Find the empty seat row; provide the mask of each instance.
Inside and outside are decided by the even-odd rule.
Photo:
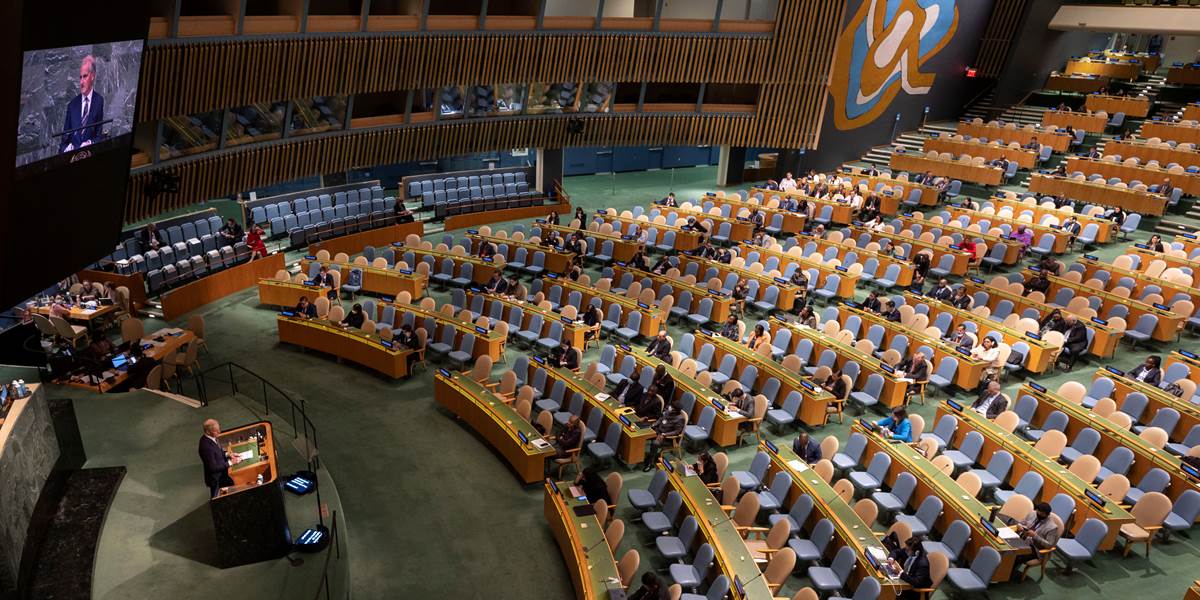
[[[523,184],[528,188],[526,172],[492,173],[488,171],[480,171],[479,174],[448,177],[433,174],[424,179],[408,182],[407,192],[407,198],[419,198],[428,193],[477,188],[488,186],[505,188],[509,185]]]
[[[423,208],[434,210],[434,219],[442,219],[448,216],[478,212],[533,206],[541,203],[541,199],[536,197],[533,192],[526,192],[525,194],[511,197],[484,197],[476,198],[468,197],[455,200],[434,201],[430,202],[428,198],[423,199]]]
[[[272,222],[275,218],[317,210],[366,202],[381,201],[385,199],[384,191],[381,186],[376,185],[370,188],[365,187],[355,190],[339,191],[332,194],[324,193],[301,198],[253,207],[250,216],[253,223],[262,224]]]
[[[165,261],[155,250],[147,253],[153,260],[140,260],[136,263],[137,269],[145,274],[147,290],[150,295],[157,295],[175,286],[183,284],[220,270],[248,261],[251,255],[249,247],[243,242],[239,242],[233,246],[226,246],[187,257],[179,257],[173,262]],[[151,263],[156,266],[150,268]]]

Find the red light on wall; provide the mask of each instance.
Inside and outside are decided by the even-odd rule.
[[[977,69],[972,67],[968,67],[966,70],[966,77],[970,78],[974,78],[977,77]]]

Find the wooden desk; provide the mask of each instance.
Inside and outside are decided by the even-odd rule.
[[[904,244],[908,244],[911,248],[911,252],[904,253],[906,259],[923,250],[928,250],[932,252],[931,265],[938,265],[943,255],[951,254],[954,258],[950,271],[952,275],[965,276],[970,256],[966,251],[934,243],[924,242],[914,238],[899,235],[899,232],[892,234],[881,232],[873,231],[857,226],[850,226],[850,235],[860,242],[863,234],[870,236],[871,241],[879,242],[885,239],[891,240],[894,246],[898,249]]]
[[[923,206],[936,206],[939,202],[940,191],[935,186],[908,181],[902,181],[887,175],[866,175],[860,167],[849,167],[849,173],[844,176],[852,178],[857,185],[866,185],[870,190],[875,191],[881,189],[894,190],[892,194],[881,196],[881,205],[880,212],[887,214],[895,214],[899,208],[899,202],[907,197],[915,189],[920,190],[919,204]],[[900,195],[894,192],[895,188],[901,188]],[[844,166],[843,171],[848,168]]]
[[[824,425],[827,417],[827,407],[833,396],[826,390],[805,379],[799,374],[785,370],[781,364],[754,352],[744,345],[711,332],[696,332],[696,344],[711,343],[715,350],[712,364],[719,364],[723,357],[730,354],[736,357],[737,364],[736,373],[740,374],[746,365],[753,364],[758,370],[758,376],[752,388],[757,391],[761,389],[768,379],[775,378],[782,384],[776,397],[776,406],[782,407],[782,403],[791,392],[795,391],[801,394],[803,400],[796,418],[804,424],[815,427]]]
[[[1071,127],[1076,130],[1080,130],[1090,133],[1102,133],[1107,126],[1108,118],[1091,112],[1083,112],[1061,111],[1050,109],[1043,113],[1041,122],[1042,126],[1060,129]]]
[[[1159,287],[1164,300],[1169,301],[1174,294],[1186,294],[1196,305],[1200,306],[1200,289],[1184,284],[1171,282],[1161,278],[1148,276],[1143,270],[1149,265],[1145,264],[1139,266],[1139,270],[1122,269],[1110,264],[1101,262],[1095,256],[1085,254],[1076,261],[1085,267],[1083,279],[1085,282],[1101,269],[1107,271],[1112,275],[1117,275],[1115,279],[1110,278],[1109,285],[1115,287],[1121,277],[1130,277],[1135,281],[1135,288],[1130,296],[1139,297],[1147,285],[1155,285]],[[1191,315],[1179,316],[1174,315],[1167,309],[1160,309],[1160,321],[1168,319],[1177,330],[1183,319]]]
[[[1161,166],[1165,166],[1176,163],[1186,168],[1190,166],[1200,166],[1200,151],[1178,147],[1171,147],[1164,142],[1152,144],[1144,140],[1110,140],[1105,143],[1105,154],[1117,155],[1126,158],[1135,157],[1140,159],[1143,164],[1153,160],[1158,161]]]
[[[790,311],[794,305],[795,296],[798,286],[792,285],[788,280],[761,272],[757,273],[752,272],[747,269],[711,260],[688,255],[678,255],[681,271],[686,272],[686,266],[690,263],[696,263],[698,267],[697,278],[707,281],[706,272],[715,268],[718,277],[723,279],[731,273],[748,280],[753,279],[759,282],[758,296],[753,298],[747,297],[746,302],[752,302],[762,299],[770,286],[776,286],[779,290],[777,309],[784,311]],[[849,273],[839,273],[842,277],[843,287],[849,278]],[[850,298],[853,294],[853,286],[856,282],[857,278],[850,282]]]
[[[707,220],[711,222],[710,235],[715,234],[722,224],[730,224],[730,231],[728,236],[731,242],[752,239],[754,234],[754,223],[747,219],[709,214],[700,207],[693,206],[689,202],[685,202],[674,208],[659,207],[651,204],[648,211],[652,219],[656,216],[655,211],[666,215],[669,222],[674,218],[685,218],[689,216],[694,217],[700,222]],[[764,222],[765,226],[770,222]]]
[[[506,321],[514,308],[520,307],[523,313],[522,322],[522,329],[527,326],[535,314],[543,316],[542,331],[537,332],[540,338],[548,329],[551,323],[556,321],[562,323],[563,327],[562,339],[571,343],[572,347],[583,350],[585,341],[585,333],[591,329],[580,321],[565,322],[559,314],[551,310],[544,309],[534,304],[513,298],[469,289],[465,295],[469,306],[476,296],[482,296],[484,300],[484,315],[488,315],[492,306],[496,303],[504,304],[501,315]]]
[[[665,328],[667,316],[659,306],[655,305],[646,307],[636,300],[623,295],[601,290],[593,286],[587,285],[565,278],[558,278],[551,275],[543,278],[543,290],[549,291],[550,286],[558,285],[563,288],[563,303],[571,291],[579,291],[582,297],[582,305],[589,305],[592,298],[601,298],[602,310],[607,315],[608,307],[614,303],[622,306],[623,313],[622,320],[622,327],[626,315],[635,310],[642,313],[642,318],[639,334],[645,337],[652,337]]]
[[[464,335],[469,333],[475,335],[476,341],[472,357],[477,358],[486,354],[495,361],[501,360],[505,337],[493,329],[484,330],[472,321],[464,321],[456,315],[450,316],[439,311],[422,309],[419,305],[391,302],[395,310],[393,328],[399,327],[395,324],[403,320],[404,313],[414,314],[414,321],[432,319],[440,327],[453,327],[456,331],[454,344],[456,348]],[[379,303],[376,308],[376,314],[367,316],[378,323],[383,312],[388,303]],[[436,341],[440,338],[437,331],[427,331],[429,341]],[[414,329],[420,327],[423,323],[414,323]]]
[[[839,265],[835,267],[825,262],[807,257],[798,256],[772,248],[765,248],[742,243],[735,248],[736,254],[747,258],[746,264],[753,264],[767,257],[773,257],[778,258],[781,275],[791,263],[806,270],[816,270],[818,275],[815,284],[817,289],[823,286],[829,275],[837,274],[840,278],[837,294],[839,297],[850,298],[854,296],[859,276],[850,274],[847,267]],[[788,290],[783,289],[782,283],[772,277],[772,285],[781,286],[781,294],[789,290],[793,294],[798,290],[798,286],[793,286]],[[750,260],[756,252],[758,260]],[[763,285],[767,281],[760,280]]]
[[[754,202],[741,200],[735,197],[726,196],[721,193],[715,193],[709,192],[702,198],[698,200],[702,208],[711,203],[716,207],[730,206],[736,216],[743,211],[763,211],[766,216],[765,224],[769,225],[775,215],[783,215],[782,232],[795,234],[804,230],[806,223],[806,214],[785,210],[775,207],[771,207]]]
[[[1140,417],[1144,422],[1148,422],[1160,408],[1171,408],[1179,412],[1180,417],[1174,429],[1166,432],[1172,441],[1181,442],[1193,426],[1200,424],[1200,406],[1191,403],[1190,399],[1177,397],[1153,385],[1149,385],[1130,377],[1124,371],[1107,365],[1098,369],[1093,376],[1093,381],[1101,377],[1106,377],[1116,384],[1111,396],[1119,407],[1128,395],[1133,392],[1139,392],[1147,397],[1148,402],[1144,411]]]
[[[518,414],[515,408],[507,404],[478,382],[461,373],[452,373],[440,368],[434,375],[434,396],[436,401],[465,422],[485,439],[509,464],[524,484],[528,484],[543,480],[545,460],[555,455],[555,449],[535,429],[532,425]],[[525,436],[528,442],[522,440],[521,435]]]
[[[408,376],[408,355],[414,351],[383,339],[374,334],[355,329],[346,328],[323,319],[307,319],[277,315],[278,338],[281,343],[288,343],[332,355],[340,361],[344,359],[364,366],[395,379]]]
[[[1182,119],[1194,121],[1200,120],[1200,102],[1192,102],[1185,106]]]
[[[274,483],[279,474],[276,461],[273,431],[270,423],[263,421],[221,432],[218,436],[219,445],[230,454],[238,454],[251,453],[251,458],[243,458],[240,462],[229,467],[229,474],[235,485],[223,487],[219,490],[218,499],[260,486]],[[264,442],[261,446],[250,436],[262,432]],[[263,482],[258,484],[258,478],[261,474]]]
[[[856,362],[860,367],[859,380],[851,382],[851,390],[858,390],[868,377],[873,374],[878,374],[883,377],[884,383],[878,399],[881,404],[889,408],[905,405],[907,388],[911,380],[898,377],[894,369],[871,355],[862,353],[852,346],[844,344],[824,334],[819,330],[802,327],[794,323],[784,321],[777,316],[769,320],[773,340],[780,330],[787,329],[792,332],[791,342],[785,351],[794,354],[801,339],[808,339],[813,345],[813,355],[818,356],[826,349],[832,350],[837,356],[835,365],[842,369],[849,362]]]
[[[1160,319],[1153,335],[1154,339],[1161,341],[1173,341],[1175,336],[1180,318],[1166,310],[1162,310],[1145,303],[1091,287],[1055,276],[1046,275],[1050,282],[1050,287],[1045,294],[1046,298],[1054,298],[1060,288],[1067,287],[1072,289],[1079,295],[1100,297],[1102,304],[1097,314],[1106,314],[1116,305],[1120,304],[1128,307],[1129,311],[1126,321],[1128,326],[1132,327],[1142,315],[1148,313],[1155,315]],[[1031,268],[1022,273],[1027,281],[1035,276],[1036,271]],[[1085,274],[1084,281],[1089,278]]]
[[[1007,224],[1012,227],[1012,231],[1016,232],[1018,226],[1024,225],[1033,232],[1035,246],[1044,234],[1051,234],[1055,240],[1052,251],[1057,254],[1064,254],[1067,250],[1070,237],[1070,233],[1061,229],[1031,222],[1026,222],[1010,217],[1001,216],[997,214],[985,214],[976,209],[968,209],[948,205],[943,208],[943,212],[948,213],[952,218],[967,217],[973,225],[987,220],[990,227],[996,227],[1000,224]],[[1106,230],[1110,229],[1106,221]]]
[[[686,463],[678,460],[670,463],[664,457],[659,468],[668,467],[668,491],[675,491],[683,498],[682,513],[692,515],[699,524],[698,533],[702,541],[710,544],[714,551],[714,567],[729,579],[731,598],[742,599],[771,600],[772,595],[767,584],[735,524],[726,514],[720,504],[698,476],[685,474]],[[738,595],[733,582],[736,577],[745,587],[745,596]]]
[[[273,279],[260,279],[257,284],[259,297],[259,304],[263,305],[287,308],[296,307],[301,297],[305,297],[312,301],[327,294],[328,290],[322,287]]]
[[[473,264],[472,281],[481,285],[488,282],[494,272],[503,269],[492,261],[472,256],[461,256],[448,252],[439,251],[435,249],[429,249],[407,246],[400,243],[393,243],[398,256],[398,260],[402,260],[405,254],[411,252],[414,256],[414,262],[409,264],[410,268],[415,268],[415,260],[421,260],[427,257],[432,259],[430,274],[437,273],[443,260],[449,258],[455,263],[456,274],[464,263],[469,263]],[[414,300],[419,296],[413,295]]]
[[[599,251],[604,241],[613,241],[613,259],[624,262],[628,261],[638,252],[645,252],[645,245],[636,240],[626,239],[622,236],[611,234],[604,234],[594,230],[588,229],[581,231],[586,238],[596,239],[595,250]],[[540,230],[554,230],[564,237],[581,230],[563,226],[549,225],[542,220],[538,220],[534,223],[531,234],[540,236]]]
[[[173,356],[179,353],[184,346],[197,338],[191,331],[179,328],[162,328],[142,338],[140,342],[144,349],[144,356],[161,362],[164,358]],[[106,393],[119,386],[129,378],[128,371],[108,369],[103,375],[104,379],[97,383],[91,383],[85,378],[74,374],[65,384],[75,387]]]
[[[1178,143],[1185,143],[1200,144],[1200,127],[1160,121],[1146,121],[1139,136],[1146,138],[1158,137],[1165,141],[1174,141]],[[1195,71],[1200,75],[1200,70]]]
[[[906,225],[909,230],[914,224],[922,227],[921,232],[939,230],[941,235],[950,235],[956,232],[965,238],[970,237],[983,242],[987,247],[990,253],[991,248],[998,244],[1006,246],[1006,251],[1001,263],[1005,265],[1014,265],[1020,260],[1021,246],[1020,242],[1011,238],[1006,238],[985,232],[976,232],[949,222],[939,224],[910,214],[899,217],[900,221]]]
[[[1085,102],[1085,108],[1090,111],[1104,111],[1112,115],[1119,113],[1125,113],[1126,117],[1145,118],[1148,114],[1151,104],[1148,98],[1144,96],[1129,97],[1125,96],[1114,96],[1094,93],[1087,96]]]
[[[994,196],[984,202],[990,202],[999,214],[1007,209],[1018,216],[1029,212],[1034,223],[1040,223],[1047,217],[1053,217],[1059,224],[1074,215],[1082,227],[1090,223],[1094,223],[1098,225],[1097,243],[1101,244],[1109,242],[1115,234],[1112,221],[1098,216],[1094,217],[1080,214],[1050,206],[1032,205],[1026,204],[1018,200]]]
[[[993,167],[986,164],[980,165],[953,160],[932,159],[924,155],[897,153],[892,153],[888,166],[895,170],[904,170],[912,172],[930,172],[937,175],[968,182],[992,186],[999,185],[1003,179],[1004,170],[997,167]]]
[[[633,275],[635,281],[643,282],[648,278],[657,295],[664,285],[669,285],[672,289],[672,296],[678,301],[680,292],[689,290],[692,294],[692,301],[691,306],[685,307],[692,313],[697,312],[702,299],[709,298],[712,302],[712,310],[710,314],[710,320],[715,323],[722,323],[730,316],[732,301],[731,296],[720,289],[712,290],[701,284],[690,284],[678,279],[672,279],[664,275],[656,275],[650,272],[632,268],[622,263],[614,262],[613,273],[614,280],[618,280],[628,273]]]
[[[1182,233],[1176,235],[1173,242],[1181,244],[1183,249],[1191,256],[1193,252],[1200,250],[1200,234],[1196,233]]]
[[[1031,422],[1041,424],[1052,411],[1059,411],[1069,416],[1065,433],[1069,439],[1074,439],[1084,427],[1090,428],[1100,433],[1100,442],[1093,454],[1099,458],[1107,456],[1118,445],[1126,447],[1134,453],[1135,459],[1127,476],[1134,484],[1152,468],[1161,468],[1171,476],[1171,481],[1164,493],[1174,500],[1187,489],[1198,489],[1196,481],[1190,479],[1182,473],[1179,458],[1150,446],[1130,431],[1117,426],[1107,419],[1099,416],[1087,409],[1043,388],[1035,383],[1028,382],[1020,388],[1020,395],[1030,395],[1039,402]],[[1117,512],[1121,507],[1109,502],[1110,511]]]
[[[217,445],[232,456],[240,456],[239,462],[228,467],[228,473],[233,485],[219,489],[217,495],[211,499],[205,512],[210,513],[215,537],[218,562],[222,568],[234,567],[283,557],[294,549],[290,541],[288,520],[277,461],[277,451],[271,422],[259,421],[221,432],[217,436]]]
[[[90,328],[94,326],[97,319],[101,319],[117,311],[120,307],[115,304],[105,306],[99,305],[94,309],[90,309],[78,304],[69,305],[69,314],[64,317],[67,321],[71,321],[81,323]],[[32,313],[50,317],[50,305],[44,306],[36,306],[29,309]]]
[[[1045,88],[1051,90],[1084,93],[1090,93],[1097,92],[1107,86],[1108,82],[1106,78],[1076,74],[1067,74],[1054,72],[1048,76]]]
[[[253,287],[260,278],[271,277],[279,270],[284,268],[284,253],[276,252],[264,257],[239,264],[223,269],[164,292],[160,297],[162,313],[165,320],[172,321],[204,305],[228,296],[239,291]]]
[[[360,269],[362,273],[362,287],[361,291],[389,297],[394,297],[403,291],[409,292],[414,300],[424,297],[428,282],[426,277],[415,272],[406,273],[393,269],[377,268],[349,263],[334,263],[330,261],[318,261],[313,257],[306,257],[301,262],[301,272],[307,275],[311,263],[318,262],[332,270],[336,268],[341,272],[341,281],[344,285],[349,279],[350,272],[354,269]]]
[[[1053,348],[1042,339],[1035,339],[1028,334],[1011,329],[989,319],[955,307],[922,297],[918,297],[905,290],[903,294],[908,304],[913,305],[924,303],[930,307],[928,315],[931,324],[943,312],[951,314],[952,320],[950,326],[951,330],[966,321],[976,322],[978,328],[977,337],[981,338],[993,332],[998,333],[1004,342],[1011,345],[1019,341],[1027,344],[1030,349],[1025,369],[1033,373],[1043,373],[1052,366],[1050,359]]]
[[[523,374],[526,381],[532,381],[534,373],[540,368],[547,373],[547,387],[556,381],[560,381],[565,385],[564,407],[576,393],[584,400],[584,410],[580,417],[586,421],[592,411],[601,411],[602,417],[600,430],[594,432],[597,440],[603,441],[606,432],[610,424],[615,422],[621,424],[621,435],[617,454],[626,465],[636,465],[644,460],[647,441],[655,437],[656,433],[647,426],[639,426],[640,418],[636,415],[633,407],[622,406],[615,398],[607,394],[603,388],[598,388],[583,380],[578,373],[568,369],[549,366],[544,358],[535,356],[530,362],[527,373]]]
[[[977,138],[985,138],[989,140],[998,140],[1003,143],[1017,142],[1022,145],[1029,142],[1030,138],[1036,138],[1040,144],[1051,146],[1055,152],[1066,152],[1073,137],[1063,132],[1036,128],[1031,130],[1020,128],[960,121],[957,126],[957,133]]]
[[[1038,312],[1039,319],[1053,312],[1056,308],[1043,302],[1037,302],[1026,297],[988,285],[982,279],[971,277],[964,281],[968,295],[972,296],[979,291],[987,293],[989,297],[987,305],[993,312],[1001,300],[1008,300],[1013,303],[1013,314],[1021,314],[1025,310],[1031,308]],[[1108,358],[1115,355],[1120,341],[1123,336],[1123,331],[1118,331],[1108,324],[1105,320],[1076,314],[1080,322],[1094,333],[1093,340],[1089,350],[1092,355],[1102,358]],[[1063,314],[1075,314],[1065,308],[1058,308]]]
[[[852,240],[837,243],[807,234],[799,234],[795,236],[797,246],[804,250],[810,243],[816,245],[816,251],[822,254],[829,248],[837,248],[837,258],[844,262],[848,253],[853,252],[857,255],[856,262],[862,262],[870,258],[875,258],[878,262],[879,268],[876,274],[883,274],[891,265],[898,265],[900,269],[900,274],[896,281],[896,285],[902,288],[907,287],[911,284],[915,268],[911,262],[877,252],[873,252],[854,245]],[[758,249],[765,256],[779,257],[781,266],[794,262],[806,266],[813,266],[813,260],[801,260],[789,252],[777,251],[772,249],[764,250]]]
[[[552,484],[548,482],[544,485],[544,513],[571,577],[578,600],[607,600],[610,596],[610,590],[623,590],[617,565],[612,553],[604,539],[604,528],[594,513],[584,516],[577,515],[573,509],[588,505],[586,498],[570,497],[569,492],[572,482],[563,481]]]
[[[474,256],[479,256],[483,242],[491,242],[497,250],[503,245],[507,247],[508,251],[505,256],[506,261],[512,261],[516,253],[516,249],[520,247],[526,248],[529,257],[536,251],[542,251],[545,256],[544,266],[547,271],[565,275],[570,268],[576,256],[574,252],[567,251],[527,241],[519,241],[508,238],[481,235],[475,230],[467,230],[467,238],[472,243],[471,251]]]
[[[830,199],[816,198],[797,191],[785,192],[752,187],[751,194],[763,193],[765,202],[770,202],[777,199],[788,198],[804,199],[813,205],[813,217],[820,216],[823,207],[827,206],[831,207],[830,219],[832,223],[845,224],[853,221],[854,211],[846,201],[841,202]],[[887,203],[887,199],[881,196],[881,206]],[[896,200],[894,204],[898,206],[899,201]],[[883,213],[888,211],[880,209]]]
[[[1110,50],[1106,50],[1099,52],[1090,52],[1088,57],[1135,63],[1140,63],[1142,68],[1143,72],[1150,74],[1155,73],[1161,65],[1162,55],[1158,54],[1125,52]]]
[[[1005,431],[995,423],[960,403],[956,403],[961,409],[950,408],[949,401],[938,405],[935,422],[947,414],[958,418],[958,425],[950,445],[956,448],[962,445],[967,434],[972,431],[979,433],[984,439],[980,457],[990,457],[999,451],[1007,451],[1014,459],[1006,483],[1013,487],[1029,470],[1040,474],[1044,480],[1039,497],[1031,498],[1035,503],[1042,501],[1049,503],[1052,498],[1061,492],[1075,500],[1076,512],[1073,522],[1075,533],[1090,518],[1098,519],[1106,525],[1108,531],[1100,546],[1103,551],[1113,549],[1121,525],[1133,522],[1132,516],[1114,502],[1107,502],[1104,507],[1099,507],[1087,498],[1085,490],[1100,495],[1091,481],[1084,481],[1054,459],[1036,450],[1024,439]]]
[[[880,348],[888,348],[895,335],[905,335],[909,340],[909,354],[921,345],[927,345],[934,353],[929,359],[935,367],[944,357],[951,356],[960,362],[953,383],[962,389],[971,389],[979,384],[982,379],[984,370],[988,363],[957,351],[955,347],[936,337],[930,336],[897,322],[890,321],[876,314],[867,312],[858,307],[844,303],[838,306],[839,322],[844,323],[850,315],[858,315],[866,328],[877,324],[885,328],[885,336]]]
[[[613,224],[615,229],[619,226],[622,234],[626,234],[629,225],[636,225],[643,230],[655,229],[657,233],[654,239],[648,239],[647,243],[653,245],[661,243],[666,232],[671,231],[675,232],[675,240],[674,247],[676,251],[686,252],[699,247],[702,236],[698,231],[685,230],[678,226],[665,223],[665,217],[663,223],[656,223],[652,221],[645,214],[642,218],[624,217],[613,214],[597,212],[595,218]],[[707,235],[711,235],[715,231],[709,231]]]
[[[883,452],[891,456],[892,462],[885,479],[888,486],[894,485],[900,472],[908,472],[918,481],[909,504],[916,508],[928,496],[936,496],[943,501],[943,510],[934,525],[933,529],[944,533],[955,520],[961,520],[971,528],[971,535],[962,552],[968,562],[973,559],[985,545],[999,552],[1001,562],[992,577],[992,582],[1003,582],[1011,579],[1018,556],[1028,555],[1028,547],[1022,542],[1011,544],[1000,537],[992,534],[983,525],[981,519],[990,519],[992,508],[966,493],[951,476],[944,473],[910,445],[886,440],[879,434],[867,431],[857,419],[852,425],[852,431],[867,437],[867,446],[862,455],[864,469],[876,452]]]
[[[1012,148],[1006,145],[978,142],[977,140],[965,141],[961,139],[951,139],[947,137],[937,137],[924,140],[922,148],[926,151],[934,150],[940,153],[950,153],[956,155],[966,154],[972,156],[981,156],[990,161],[1000,158],[1015,162],[1023,169],[1033,169],[1036,165],[1038,156],[1037,152],[1023,148]]]
[[[1184,596],[1184,600],[1200,600],[1200,580],[1199,580],[1192,583],[1185,592]]]
[[[1122,162],[1114,162],[1082,157],[1068,157],[1066,166],[1067,172],[1072,173],[1077,171],[1082,172],[1086,175],[1099,174],[1107,179],[1115,177],[1120,179],[1127,184],[1132,181],[1139,181],[1148,186],[1161,184],[1167,179],[1171,180],[1172,185],[1183,189],[1185,194],[1192,195],[1200,194],[1200,175],[1187,173],[1181,173],[1169,174],[1166,169],[1151,167],[1143,165],[1127,165]]]
[[[1134,80],[1138,78],[1141,72],[1142,65],[1140,63],[1098,60],[1092,60],[1086,58],[1068,60],[1066,66],[1066,74],[1083,74],[1094,75],[1111,79]]]
[[[619,343],[616,347],[618,361],[622,361],[624,356],[633,356],[639,370],[643,367],[656,368],[662,364],[675,382],[675,399],[681,398],[684,393],[690,392],[696,400],[692,413],[688,415],[688,423],[696,423],[704,407],[712,406],[717,414],[712,429],[709,433],[709,441],[721,447],[731,446],[738,442],[739,425],[746,420],[745,416],[730,409],[725,403],[724,399],[707,387],[678,369],[678,365],[667,363],[646,353],[644,349]]]
[[[1191,85],[1200,85],[1200,70],[1193,67],[1185,66],[1173,66],[1169,68],[1165,81],[1169,84],[1190,86]]]
[[[1151,261],[1160,260],[1166,263],[1168,267],[1174,267],[1184,269],[1190,269],[1191,273],[1200,274],[1200,260],[1193,259],[1170,255],[1152,250],[1145,244],[1137,243],[1126,248],[1125,254],[1132,255],[1140,257],[1141,261],[1137,268],[1138,273],[1145,273]]]
[[[1101,182],[1094,182],[1050,175],[1034,174],[1029,185],[1029,191],[1049,195],[1062,195],[1074,200],[1110,207],[1120,207],[1130,212],[1137,212],[1149,215],[1160,216],[1164,213],[1167,199],[1161,195],[1108,185]]]
[[[784,472],[792,478],[792,484],[781,510],[787,510],[800,496],[807,495],[813,499],[813,510],[807,523],[799,524],[809,531],[822,519],[828,519],[834,526],[834,548],[849,547],[855,552],[856,560],[855,567],[845,588],[855,589],[863,578],[872,577],[881,583],[882,588],[879,598],[894,599],[912,586],[900,580],[890,579],[886,572],[874,567],[867,556],[868,548],[878,548],[886,553],[877,534],[872,529],[873,523],[864,522],[848,503],[842,500],[840,496],[787,446],[781,447],[764,440],[759,446],[759,451],[764,452],[771,458],[767,478],[773,481],[777,473]],[[792,532],[803,538],[803,532]]]

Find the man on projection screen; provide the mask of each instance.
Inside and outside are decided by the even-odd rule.
[[[102,134],[99,124],[104,120],[104,98],[94,88],[96,74],[94,58],[89,54],[82,59],[80,67],[80,93],[68,105],[60,148],[60,153],[70,152],[99,141]]]

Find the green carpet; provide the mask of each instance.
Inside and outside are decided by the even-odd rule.
[[[306,405],[318,429],[323,462],[337,482],[347,525],[353,598],[487,597],[500,599],[571,598],[573,594],[564,564],[542,516],[541,487],[523,487],[496,453],[472,431],[434,406],[430,375],[420,372],[410,381],[393,382],[364,369],[276,342],[273,311],[258,304],[252,289],[204,307],[211,355],[203,357],[208,366],[231,360],[261,374]],[[1068,576],[1053,567],[1044,581],[993,586],[992,598],[1063,597],[1080,590],[1115,597],[1179,598],[1194,576],[1199,547],[1189,538],[1176,538],[1170,544],[1156,545],[1151,557],[1106,555]],[[714,189],[715,167],[679,170],[567,178],[563,185],[575,204],[589,211],[607,206],[622,209],[651,202],[674,190],[682,201]],[[155,553],[129,552],[105,543],[101,553],[120,553],[121,568],[98,579],[96,592],[142,597],[156,596],[152,574],[200,583],[220,576],[200,561],[176,565],[168,572],[155,571]],[[642,569],[665,569],[665,562],[655,554],[652,536],[632,518],[622,497],[618,515],[629,524],[619,554],[636,547],[642,554]],[[1079,364],[1073,372],[1041,375],[1037,381],[1052,389],[1069,380],[1088,381],[1097,364]],[[179,486],[199,489],[199,466],[182,451],[178,454]],[[1169,345],[1152,344],[1150,349],[1120,353],[1112,364],[1125,368],[1140,362],[1147,352],[1169,352]],[[147,529],[130,518],[110,522],[130,544],[145,545],[136,537]],[[728,450],[732,469],[747,467],[755,450],[747,447]],[[648,483],[648,473],[620,468],[627,489]],[[112,435],[140,439],[158,436],[141,423]],[[788,597],[808,583],[799,569],[779,595]],[[817,431],[818,436],[833,434],[844,439],[849,426],[835,423]],[[1093,252],[1107,260],[1120,253],[1120,242]],[[931,424],[935,405],[912,407]],[[187,431],[178,441],[191,453],[196,437]],[[792,438],[769,432],[765,436],[783,445]],[[439,303],[448,301],[447,293],[433,292]],[[1020,383],[1011,379],[1005,391],[1011,393]],[[80,420],[101,417],[89,409]],[[595,360],[599,351],[591,350],[585,360]],[[676,337],[685,331],[673,326],[670,332]],[[509,361],[521,352],[510,347]],[[138,473],[131,469],[130,480],[137,481]],[[162,323],[146,323],[151,331]]]

